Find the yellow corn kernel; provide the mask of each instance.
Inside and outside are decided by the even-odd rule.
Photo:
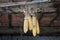
[[[31,31],[33,27],[32,21],[32,17],[29,15],[28,17],[29,29]]]

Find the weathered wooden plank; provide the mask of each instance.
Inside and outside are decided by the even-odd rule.
[[[45,12],[55,12],[56,10],[56,8],[50,7],[41,7],[39,13],[40,11]],[[11,8],[10,9],[14,12],[24,12],[20,9],[22,8],[14,7],[16,8],[13,7]]]
[[[42,3],[40,4],[48,3],[45,1],[33,1],[31,2],[14,2],[4,3],[0,3],[0,7],[12,6],[20,5],[24,5],[35,4]],[[49,3],[52,4],[54,3]]]
[[[11,7],[5,10],[1,8],[0,7],[0,12],[3,13],[7,14],[12,13],[13,15],[13,12],[20,14],[18,13],[21,12],[23,13],[22,9],[17,7]],[[41,9],[40,7],[38,11],[37,9],[37,12],[56,12],[56,9],[58,8],[48,7],[41,7]],[[9,9],[9,10],[8,11],[8,9]]]

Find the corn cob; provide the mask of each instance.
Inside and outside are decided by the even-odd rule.
[[[37,34],[39,34],[40,33],[39,24],[37,19],[37,28],[36,26]]]
[[[36,21],[36,16],[33,16],[32,18],[33,26],[36,26],[37,20]]]
[[[36,35],[36,27],[33,27],[32,31],[34,38]]]
[[[28,21],[27,17],[25,17],[24,22],[24,26],[23,30],[25,34],[28,30]]]
[[[31,16],[29,14],[28,18],[29,26],[29,30],[31,31],[33,27],[32,20]]]
[[[36,25],[37,27],[36,22],[37,24],[36,20],[36,16],[33,16],[32,20],[33,22],[33,29],[32,30],[33,36],[36,36]]]

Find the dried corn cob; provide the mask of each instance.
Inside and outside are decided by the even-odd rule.
[[[37,27],[36,23],[37,25],[36,16],[33,16],[32,20],[33,22],[33,29],[32,30],[33,36],[36,36],[36,25]]]
[[[33,26],[36,26],[37,20],[36,21],[36,16],[33,16],[32,18]]]
[[[28,18],[29,26],[29,30],[31,31],[33,27],[32,20],[32,18],[29,14]]]
[[[24,22],[24,27],[23,30],[25,34],[28,30],[28,19],[25,15]]]
[[[39,34],[40,33],[39,24],[37,19],[37,28],[36,26],[37,34]]]
[[[36,27],[33,27],[32,31],[34,38],[36,35]]]

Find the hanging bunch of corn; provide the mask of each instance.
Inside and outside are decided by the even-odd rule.
[[[38,20],[36,14],[34,13],[38,11],[37,10],[38,8],[33,7],[32,12],[33,13],[32,18],[33,22],[32,20],[33,24],[33,29],[32,30],[33,36],[35,36],[40,33],[40,30]]]
[[[31,14],[28,14],[28,12],[25,12],[26,15],[25,15],[25,18],[24,18],[24,28],[23,28],[24,33],[27,33],[28,30],[32,31],[33,36],[35,36],[40,33],[39,23],[38,23],[38,20],[37,18],[36,15],[31,15]],[[31,11],[31,10],[28,10]],[[30,12],[31,13],[31,12]],[[27,13],[27,14],[26,14]],[[28,15],[27,14],[28,14]]]
[[[32,30],[33,36],[35,36],[40,33],[40,30],[38,20],[36,16],[34,16],[32,17],[33,23],[33,29]]]

